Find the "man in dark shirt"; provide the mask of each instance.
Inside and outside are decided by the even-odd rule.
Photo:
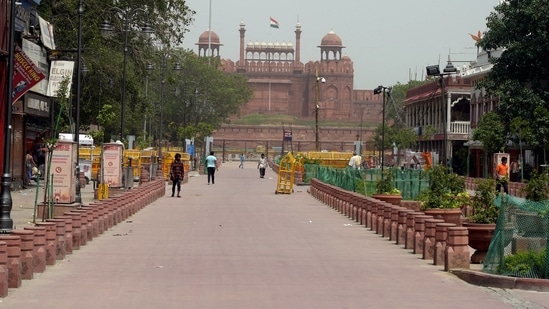
[[[171,165],[170,170],[170,180],[172,180],[172,195],[170,196],[174,197],[176,186],[177,188],[177,197],[180,198],[181,184],[182,179],[183,181],[184,173],[184,166],[182,161],[181,160],[181,154],[177,153],[174,160]]]

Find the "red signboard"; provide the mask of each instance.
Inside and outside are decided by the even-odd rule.
[[[12,94],[11,95],[13,104],[15,102],[36,84],[45,78],[45,76],[40,70],[21,49],[17,46],[16,51],[14,58],[14,70]]]

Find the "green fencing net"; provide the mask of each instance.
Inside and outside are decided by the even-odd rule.
[[[499,194],[495,202],[499,210],[498,220],[483,267],[484,272],[502,275],[525,278],[549,278],[549,258],[547,254],[547,241],[549,237],[549,201],[535,202],[512,196]]]
[[[351,191],[370,196],[375,193],[376,182],[381,178],[382,173],[380,168],[355,170],[349,167],[344,169],[324,166],[316,164],[305,164],[305,170],[304,183],[310,183],[310,178],[316,178],[323,182]],[[429,186],[429,181],[424,170],[415,169],[387,168],[392,175],[393,186],[401,191],[403,199],[412,200],[416,198],[421,190]]]

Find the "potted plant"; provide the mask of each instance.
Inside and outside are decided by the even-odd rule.
[[[461,217],[462,215],[461,208],[470,203],[470,197],[465,188],[465,182],[463,178],[456,174],[450,171],[450,169],[442,165],[438,165],[431,168],[427,173],[429,180],[429,186],[425,189],[421,191],[417,199],[420,201],[420,210],[427,215],[431,215],[435,218],[442,219],[447,223],[454,223],[461,227]]]
[[[477,184],[475,194],[471,199],[472,209],[472,214],[468,217],[468,221],[462,224],[468,228],[469,238],[469,246],[475,249],[475,253],[471,256],[471,263],[479,264],[484,262],[492,238],[495,230],[499,214],[499,208],[495,206],[496,192],[494,189],[496,184],[494,179],[476,179]]]
[[[401,191],[394,187],[393,180],[393,173],[388,169],[383,171],[381,179],[377,180],[375,188],[375,193],[372,197],[395,205],[399,205],[402,198]]]

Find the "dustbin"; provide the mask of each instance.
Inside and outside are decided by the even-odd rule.
[[[125,178],[125,187],[129,189],[133,187],[133,167],[129,166],[130,167],[126,167],[124,176]]]

